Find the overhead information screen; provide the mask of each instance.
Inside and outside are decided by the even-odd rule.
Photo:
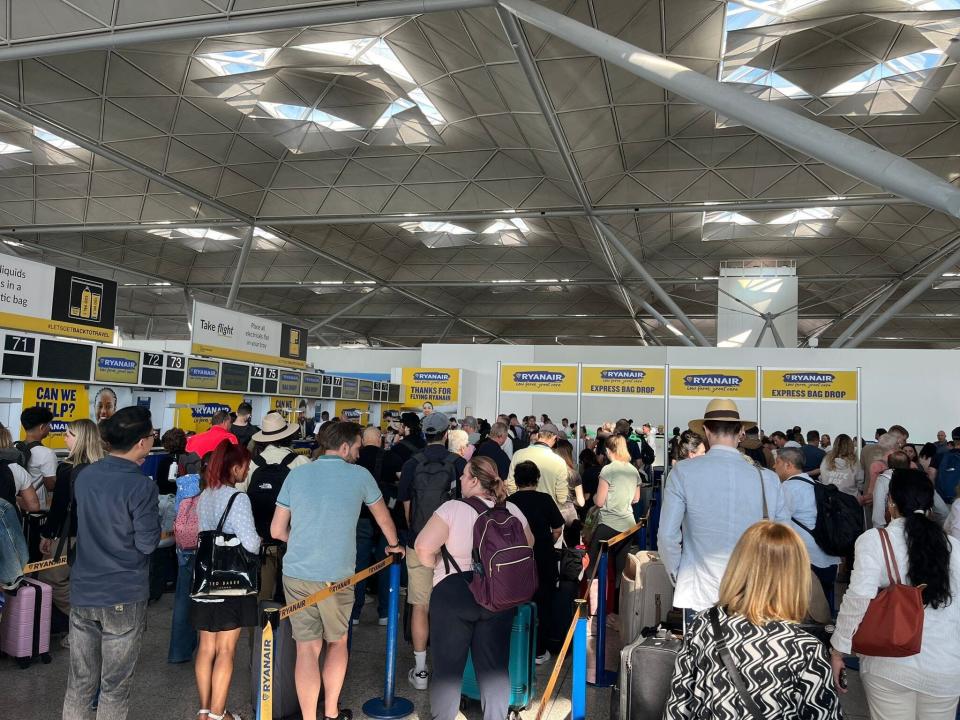
[[[358,379],[354,378],[342,378],[343,382],[342,389],[341,398],[345,400],[354,400],[358,399],[359,383]]]
[[[2,375],[29,377],[33,375],[34,356],[36,352],[36,339],[28,336],[6,335],[4,343],[4,351],[2,366]]]
[[[366,380],[360,380],[358,387],[358,394],[357,398],[362,401],[373,401],[373,389],[374,385],[372,381]]]
[[[302,394],[307,397],[314,398],[320,398],[322,391],[322,383],[323,379],[321,375],[308,374],[304,373],[302,381]]]
[[[219,376],[219,363],[215,361],[200,360],[193,358],[189,358],[187,362],[187,374],[186,385],[188,388],[201,389],[217,389]]]
[[[183,387],[185,382],[186,358],[181,355],[165,355],[165,366],[166,368],[164,385],[174,387]]]
[[[139,381],[140,351],[124,350],[112,347],[98,346],[96,350],[96,362],[94,368],[94,382],[135,384]]]
[[[389,387],[387,401],[391,403],[400,403],[401,386],[397,384],[390,384]]]
[[[36,376],[40,378],[51,378],[89,382],[90,378],[90,368],[93,356],[93,345],[41,339],[38,358]]]
[[[158,353],[144,352],[142,357],[141,378],[141,384],[148,387],[158,387],[163,385],[163,357],[162,353]]]
[[[299,395],[301,388],[301,373],[294,371],[281,370],[280,372],[278,393],[282,395]]]
[[[247,365],[242,365],[233,363],[223,362],[221,366],[220,389],[224,391],[237,392],[247,392],[249,379],[249,370]]]

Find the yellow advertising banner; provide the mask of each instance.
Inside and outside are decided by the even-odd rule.
[[[243,396],[238,394],[189,391],[176,391],[176,404],[188,406],[176,408],[174,424],[186,432],[192,431],[198,433],[209,430],[212,416],[219,410],[234,411],[239,403],[243,401]]]
[[[335,414],[342,420],[347,420],[365,425],[368,421],[369,413],[369,404],[355,401],[335,401]]]
[[[709,398],[724,397],[745,399],[757,397],[757,373],[755,368],[690,368],[670,367],[670,396],[675,397],[686,397]]]
[[[296,419],[295,414],[296,408],[299,403],[296,399],[289,397],[271,397],[270,406],[270,411],[279,412],[290,422]]]
[[[49,408],[54,416],[51,426],[51,431],[44,444],[53,449],[65,448],[66,423],[79,419],[88,418],[90,410],[87,388],[83,385],[52,382],[32,382],[24,382],[23,407],[41,406]],[[22,427],[20,438],[24,439]]]
[[[522,393],[568,395],[576,395],[578,391],[577,384],[577,365],[541,365],[533,364],[521,365],[505,364],[501,366],[500,381],[500,390],[504,393]]]
[[[771,369],[763,368],[763,399],[776,400],[857,401],[857,372],[853,370],[797,370]]]
[[[460,370],[452,368],[402,368],[402,384],[404,389],[403,404],[408,406],[419,405],[427,401],[438,404],[456,404],[459,400]]]
[[[585,396],[624,396],[662,398],[665,391],[665,367],[612,366],[584,365],[582,369],[581,386],[581,393]]]
[[[118,348],[98,346],[96,350],[96,360],[94,372],[94,382],[134,384],[139,383],[139,371],[140,355],[139,351],[123,350]]]

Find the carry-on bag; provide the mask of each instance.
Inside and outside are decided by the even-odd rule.
[[[682,640],[667,633],[662,633],[658,636],[642,638],[624,648],[621,654],[620,669],[617,685],[612,694],[611,718],[618,720],[647,720],[662,717],[669,697],[676,659],[682,647]]]
[[[528,707],[532,702],[537,691],[536,664],[537,609],[535,603],[527,603],[517,607],[512,626],[510,644],[509,674],[511,689],[510,702],[511,714],[519,718],[519,711]],[[462,687],[462,695],[472,700],[480,700],[480,692],[472,660],[472,656],[468,655]]]
[[[625,645],[632,643],[639,638],[644,628],[656,627],[665,622],[673,606],[674,589],[664,565],[657,553],[648,551],[638,551],[627,556],[621,579],[619,601],[620,635]]]
[[[44,664],[50,663],[50,631],[52,612],[52,588],[48,584],[25,577],[14,591],[5,591],[5,602],[2,619],[0,623],[0,651],[15,658],[21,668],[28,668],[33,659],[39,657]]]

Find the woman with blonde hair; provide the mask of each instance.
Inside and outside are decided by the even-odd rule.
[[[862,466],[857,459],[855,445],[850,436],[846,434],[838,434],[831,448],[820,465],[820,482],[836,485],[838,489],[847,494],[858,497],[862,488],[864,475]]]
[[[567,502],[559,506],[560,511],[567,527],[578,521],[576,507],[583,507],[586,501],[584,495],[577,461],[574,460],[573,451],[573,445],[567,438],[558,438],[553,447],[553,452],[561,458],[568,467],[568,485],[569,493]]]
[[[755,717],[776,718],[783,720],[831,720],[843,717],[825,645],[798,625],[807,614],[811,584],[810,561],[803,541],[791,527],[765,520],[748,528],[736,545],[721,582],[717,606],[695,615],[677,659],[664,720],[682,720],[705,717],[721,720],[742,720]],[[741,678],[731,678],[730,665]],[[743,692],[736,687],[742,682]]]
[[[469,435],[465,430],[459,429],[452,429],[447,432],[447,447],[450,452],[468,460],[472,457],[475,447],[469,441]]]
[[[73,495],[72,491],[73,481],[84,467],[103,458],[106,454],[97,424],[86,418],[66,423],[65,441],[69,451],[67,457],[58,465],[51,507],[41,531],[41,549],[44,559],[52,558],[61,546],[60,555],[67,554],[75,543],[77,523],[76,509],[72,501]],[[69,618],[70,608],[69,565],[41,572],[40,579],[53,587],[53,603],[57,609]],[[65,636],[63,643],[67,647],[68,641]]]
[[[484,711],[484,720],[502,720],[508,716],[511,687],[509,673],[510,639],[514,610],[493,612],[479,605],[470,590],[469,583],[473,576],[473,528],[479,514],[467,500],[478,499],[487,507],[504,504],[511,514],[521,520],[528,546],[533,546],[534,538],[526,519],[516,505],[507,501],[506,489],[493,460],[482,455],[471,459],[460,478],[461,500],[450,500],[440,506],[417,536],[415,548],[419,560],[425,566],[434,568],[433,590],[430,600],[430,633],[434,670],[430,685],[431,716],[437,720],[454,720],[459,712],[462,681],[468,651],[472,650]],[[445,558],[440,561],[442,548]]]
[[[640,501],[641,481],[639,470],[632,464],[625,437],[615,433],[605,440],[606,455],[610,461],[600,471],[598,488],[593,500],[598,510],[596,527],[592,534],[589,546],[590,566],[588,573],[592,572],[593,566],[598,560],[602,540],[607,540],[635,525],[633,505]],[[611,560],[615,565],[617,579],[622,575],[630,542],[624,541],[610,549]]]

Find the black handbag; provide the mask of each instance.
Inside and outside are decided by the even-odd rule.
[[[567,547],[565,540],[561,548],[555,548],[558,565],[558,573],[559,581],[576,582],[580,582],[584,570],[583,559],[586,553],[586,549]]]
[[[247,551],[236,535],[224,533],[223,527],[234,502],[241,493],[237,492],[230,499],[220,519],[216,530],[199,532],[191,593],[191,597],[220,597],[256,595],[259,589],[259,554]]]

